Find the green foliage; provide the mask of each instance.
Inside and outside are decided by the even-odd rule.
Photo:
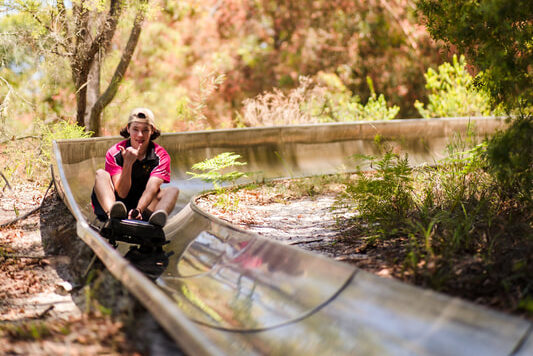
[[[0,336],[8,336],[13,339],[18,340],[22,340],[35,341],[44,339],[52,335],[51,331],[47,324],[41,321],[27,321],[21,323],[0,325]]]
[[[451,0],[418,0],[418,7],[426,17],[429,30],[434,38],[444,40],[457,47],[460,52],[466,54],[472,64],[485,73],[476,78],[475,85],[485,88],[490,94],[493,102],[501,102],[507,112],[514,112],[515,116],[508,129],[495,135],[490,141],[472,154],[480,163],[467,165],[456,174],[443,178],[444,198],[439,202],[439,189],[432,189],[435,202],[420,215],[427,220],[432,216],[437,218],[438,230],[435,235],[441,238],[434,243],[442,247],[439,252],[445,257],[437,261],[439,271],[453,270],[453,254],[464,251],[480,256],[486,263],[484,270],[476,275],[494,277],[494,270],[502,270],[507,272],[493,288],[506,296],[514,290],[519,300],[511,307],[531,312],[533,266],[531,262],[532,249],[531,212],[533,146],[531,116],[533,104],[533,79],[531,75],[533,26],[531,15],[533,11],[533,2],[526,0],[459,1]],[[410,266],[418,274],[417,266]],[[486,284],[494,284],[487,277]],[[447,278],[453,279],[448,272]],[[440,187],[438,181],[434,187]],[[437,214],[432,213],[438,207]]]
[[[477,143],[474,126],[469,125],[464,135],[456,133],[452,136],[446,148],[447,157],[438,162],[436,168],[431,168],[424,174],[434,175],[434,178],[427,177],[428,181],[433,180],[433,184],[438,184],[438,188],[434,187],[430,188],[436,190],[431,194],[435,203],[445,205],[449,208],[454,209],[461,205],[463,202],[468,201],[484,190],[488,189],[486,174],[480,174],[485,166],[482,155],[486,148],[488,142]]]
[[[438,117],[484,116],[492,115],[489,94],[474,85],[474,80],[466,69],[466,61],[464,55],[458,60],[456,55],[453,55],[453,64],[445,63],[439,66],[437,72],[430,68],[425,75],[426,81],[426,88],[429,92],[429,102],[425,109],[423,104],[417,100],[415,106],[423,118]]]
[[[326,76],[337,79],[337,85],[333,86],[329,85],[319,93],[313,96],[309,103],[305,105],[311,114],[311,117],[317,119],[311,121],[326,122],[372,121],[379,120],[391,120],[395,118],[400,110],[399,106],[394,105],[389,107],[383,94],[377,96],[374,88],[372,79],[367,76],[367,81],[370,92],[370,96],[366,104],[362,104],[358,96],[353,96],[351,92],[345,87],[337,76],[333,74],[324,74],[323,77]]]
[[[7,68],[19,67],[14,71],[28,70],[30,68],[34,67],[36,59],[34,55],[27,46],[27,43],[20,43],[17,40],[17,36],[22,32],[33,28],[32,20],[30,15],[25,13],[19,14],[12,14],[9,16],[2,16],[0,19],[0,25],[2,42],[0,40],[0,67],[2,67],[3,71]]]
[[[507,130],[498,133],[490,140],[484,157],[487,161],[488,166],[487,170],[492,174],[499,184],[498,188],[501,194],[526,202],[532,209],[533,179],[533,116],[521,116],[513,121]]]
[[[376,157],[358,155],[354,158],[359,159],[363,158],[369,161],[371,168],[375,168],[375,173],[358,171],[355,183],[347,186],[345,193],[341,194],[336,205],[338,206],[350,207],[353,211],[358,213],[359,219],[364,219],[367,232],[376,233],[382,236],[394,235],[402,228],[401,223],[415,205],[412,197],[413,187],[412,169],[409,165],[407,156],[402,157],[388,150],[379,161]]]
[[[421,257],[434,258],[435,254],[444,259],[443,264],[448,263],[455,253],[474,252],[477,245],[476,239],[482,238],[476,230],[480,228],[488,221],[494,219],[495,210],[491,206],[492,199],[491,180],[489,176],[478,169],[468,173],[459,160],[454,160],[453,163],[443,163],[435,168],[427,168],[419,173],[419,182],[424,188],[411,223],[414,228],[412,235],[415,239],[422,242],[424,247],[420,252]],[[428,243],[427,234],[432,233],[432,240]],[[424,231],[421,226],[432,227],[428,231]],[[472,160],[479,160],[479,155],[474,155]],[[488,255],[489,251],[484,251]]]
[[[222,173],[223,170],[236,166],[242,166],[248,164],[245,162],[239,162],[238,160],[241,156],[232,152],[224,152],[212,158],[197,163],[192,166],[192,169],[201,171],[204,173],[187,172],[187,174],[192,175],[192,178],[198,178],[211,183],[215,186],[215,189],[220,190],[223,183],[230,182],[234,183],[238,179],[247,175],[243,172],[233,171]]]
[[[395,105],[389,108],[387,103],[383,94],[380,94],[376,99],[376,94],[373,83],[372,79],[367,75],[367,82],[370,89],[371,94],[365,106],[361,107],[362,111],[361,117],[365,120],[391,120],[395,118],[400,111],[400,107]]]
[[[0,153],[0,157],[2,157],[0,168],[11,182],[16,182],[23,179],[35,180],[44,184],[48,181],[49,168],[52,158],[52,141],[60,139],[81,138],[91,137],[91,133],[86,132],[76,124],[68,121],[59,121],[47,124],[43,121],[37,121],[36,126],[32,128],[32,134],[23,139],[7,139],[2,146]]]
[[[52,155],[52,143],[54,140],[67,139],[88,138],[92,136],[92,132],[86,132],[84,128],[77,125],[76,123],[67,121],[59,121],[47,126],[44,122],[40,122],[39,124],[41,135],[41,153],[42,151],[41,159],[44,165],[48,165],[51,163]]]
[[[32,134],[38,120],[50,120],[64,119],[74,112],[75,102],[70,88],[72,87],[68,68],[68,57],[59,57],[50,53],[52,38],[55,34],[43,29],[49,24],[50,19],[45,16],[46,5],[39,1],[9,1],[9,11],[0,18],[0,93],[0,139],[17,137]]]
[[[88,127],[100,134],[99,116],[103,107],[114,97],[115,90],[124,76],[130,56],[137,41],[134,35],[121,41],[115,37],[125,37],[124,32],[138,35],[139,31],[130,31],[134,16],[139,15],[134,23],[139,24],[138,20],[146,9],[146,1],[119,1],[99,0],[66,2],[60,1],[14,1],[2,1],[1,6],[6,9],[0,22],[0,35],[8,40],[4,46],[0,45],[0,55],[7,66],[0,75],[5,77],[14,88],[21,87],[21,92],[28,95],[31,104],[17,112],[18,116],[26,116],[51,119],[56,118],[62,119],[76,117],[81,126],[84,122],[84,113],[91,112]],[[91,99],[85,100],[87,91],[100,94],[98,104],[90,108],[85,106],[93,104]],[[107,56],[121,59],[120,66],[116,66],[110,73],[106,71],[109,63]],[[93,64],[98,66],[98,71],[91,71],[91,75],[87,76]],[[25,79],[34,84],[29,89]],[[109,46],[112,39],[115,46]],[[0,99],[3,94],[0,88]]]
[[[433,38],[443,40],[457,47],[461,53],[465,53],[475,66],[485,73],[479,83],[485,85],[494,98],[505,103],[511,109],[517,106],[530,107],[533,103],[533,78],[531,74],[531,64],[533,60],[533,23],[530,18],[533,11],[533,2],[525,0],[458,1],[454,0],[417,0],[417,6],[426,19],[426,24]]]
[[[498,265],[499,270],[513,270],[498,287],[503,290],[512,286],[524,289],[525,301],[532,285],[527,276],[533,267],[526,257],[506,250],[499,250],[500,246],[512,246],[515,242],[502,242],[503,238],[515,241],[524,247],[524,256],[531,256],[531,232],[530,201],[517,199],[513,196],[501,194],[501,180],[514,187],[520,198],[524,198],[527,191],[531,197],[531,121],[523,120],[511,130],[497,136],[494,141],[477,143],[474,137],[474,129],[470,127],[465,136],[455,136],[448,146],[448,157],[433,167],[409,168],[406,159],[387,151],[382,158],[364,157],[376,172],[357,173],[355,180],[347,181],[345,193],[339,195],[335,208],[348,208],[358,213],[350,222],[361,239],[373,241],[384,240],[394,243],[401,240],[405,250],[404,261],[405,271],[417,278],[423,278],[435,288],[442,288],[453,279],[454,264],[458,256],[468,256],[485,261],[485,266]],[[527,148],[520,152],[515,151],[505,152],[505,147],[509,140],[517,140]],[[514,253],[514,262],[508,260],[507,253]],[[524,174],[514,177],[510,172],[520,172]]]
[[[222,188],[224,183],[231,182],[234,184],[237,179],[247,175],[246,173],[233,170],[222,173],[223,171],[235,166],[242,166],[248,164],[245,162],[239,162],[238,160],[241,156],[232,152],[224,152],[212,158],[197,163],[192,166],[192,169],[202,171],[202,173],[188,172],[186,173],[193,176],[190,178],[198,178],[213,184],[217,194],[217,201],[215,204],[225,209],[233,211],[237,209],[240,200],[236,197],[232,199],[226,192],[226,188]]]

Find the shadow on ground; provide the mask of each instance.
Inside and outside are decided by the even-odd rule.
[[[178,355],[183,354],[175,343],[158,324],[137,299],[132,295],[112,276],[98,259],[91,263],[94,253],[76,234],[76,221],[66,206],[55,191],[52,191],[44,200],[41,210],[40,219],[40,229],[43,246],[46,255],[67,258],[69,263],[56,265],[56,270],[59,276],[72,285],[71,297],[81,311],[87,312],[96,308],[109,312],[123,322],[129,339],[132,343],[134,348],[145,354],[154,355]]]

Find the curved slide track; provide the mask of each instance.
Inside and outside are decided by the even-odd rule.
[[[103,167],[106,150],[121,138],[115,137],[54,141],[55,166],[53,170],[58,190],[77,221],[77,233],[94,251],[107,267],[146,307],[186,353],[192,355],[213,354],[246,355],[261,354],[280,355],[533,355],[533,325],[528,321],[500,313],[454,298],[389,279],[384,279],[351,266],[241,230],[202,211],[194,202],[194,197],[211,186],[186,175],[193,164],[228,150],[240,154],[248,164],[245,169],[254,173],[256,180],[335,173],[353,170],[355,165],[350,155],[376,153],[375,138],[407,153],[412,164],[433,163],[442,158],[446,144],[456,134],[465,132],[470,125],[480,137],[489,135],[505,124],[499,118],[450,118],[445,119],[423,119],[206,131],[164,134],[157,140],[172,156],[172,176],[170,184],[180,188],[180,199],[164,230],[169,243],[164,246],[164,258],[155,259],[132,258],[131,245],[119,242],[115,248],[90,226],[94,218],[90,203],[95,171]]]

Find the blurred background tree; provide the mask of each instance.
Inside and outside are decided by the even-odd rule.
[[[234,127],[242,124],[244,101],[275,89],[286,95],[299,86],[299,78],[305,76],[315,83],[321,83],[325,75],[337,78],[350,94],[364,104],[373,96],[365,78],[371,78],[376,93],[383,94],[391,106],[400,107],[397,118],[420,117],[414,106],[415,99],[427,101],[424,74],[428,67],[435,67],[451,58],[451,53],[432,40],[424,27],[418,24],[414,2],[402,0],[385,1],[278,1],[212,0],[202,1],[188,0],[184,1],[160,1],[161,10],[146,24],[126,82],[115,102],[104,112],[106,125],[114,131],[121,119],[121,107],[135,98],[154,108],[157,117],[161,117],[164,130],[178,130]],[[203,95],[202,82],[213,82],[224,74],[224,79],[210,95]],[[202,116],[190,109],[203,101]]]
[[[311,118],[318,122],[384,118],[408,118],[441,115],[427,112],[431,107],[430,96],[444,101],[443,90],[425,86],[439,78],[427,70],[451,61],[459,44],[445,46],[440,37],[432,38],[418,17],[415,0],[330,1],[246,0],[152,0],[144,6],[144,0],[120,1],[100,0],[65,2],[66,8],[56,1],[15,1],[2,1],[4,12],[0,19],[2,61],[0,91],[3,118],[16,117],[18,127],[27,127],[34,119],[82,121],[91,130],[104,135],[117,134],[131,108],[142,105],[153,108],[162,130],[171,131],[240,127],[255,124],[244,118],[252,112],[250,104],[277,92],[279,101],[299,92],[300,78],[309,78],[314,96],[301,101],[301,118]],[[100,82],[109,89],[101,95],[88,96],[92,89],[98,94],[97,75],[92,77],[83,64],[99,65]],[[145,18],[135,52],[126,49],[134,27],[140,30],[140,23],[134,20],[144,14]],[[476,78],[483,68],[472,62],[461,69],[464,77]],[[102,111],[101,127],[89,118]],[[123,65],[131,53],[131,64],[126,71]],[[96,52],[92,51],[99,42],[103,46]],[[84,23],[87,29],[75,32],[74,27],[83,28]],[[473,84],[468,84],[471,91],[478,88]],[[461,114],[452,110],[445,115]],[[484,106],[479,112],[487,113]]]
[[[427,0],[419,0],[417,5],[424,18],[427,27],[433,38],[443,40],[457,48],[460,53],[464,53],[469,61],[484,73],[479,82],[489,91],[494,99],[506,103],[508,108],[529,108],[533,103],[533,2],[528,0],[489,0],[485,1]]]
[[[69,86],[74,93],[76,101],[76,121],[79,126],[84,126],[98,135],[100,131],[100,119],[102,111],[114,97],[128,66],[138,41],[148,0],[130,1],[113,0],[75,1],[42,1],[12,0],[2,2],[0,6],[4,13],[1,24],[4,38],[9,37],[9,41],[2,42],[2,61],[12,80],[19,82],[23,79],[12,75],[32,73],[40,78],[47,77],[44,81],[59,77],[53,89],[60,90]],[[101,81],[100,68],[111,47],[113,38],[122,17],[126,22],[132,16],[124,10],[133,8],[135,13],[128,40],[122,46],[121,57],[112,76],[108,80],[106,89],[101,94],[100,87]],[[49,102],[54,112],[61,116],[61,109],[55,105],[54,94],[41,100]],[[67,85],[64,71],[70,72],[70,79],[73,85]],[[5,79],[8,92],[13,92]]]

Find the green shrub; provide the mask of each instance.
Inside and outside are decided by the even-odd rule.
[[[321,88],[322,93],[312,96],[310,100],[303,105],[303,110],[309,112],[314,121],[323,122],[375,121],[380,120],[391,120],[396,117],[400,109],[398,106],[389,107],[383,94],[377,95],[375,91],[372,79],[367,76],[367,83],[371,93],[366,104],[361,103],[359,96],[353,94],[346,88],[335,74],[324,74],[318,76],[326,85]]]
[[[67,139],[88,138],[92,136],[92,132],[86,132],[84,128],[76,124],[78,123],[61,120],[50,125],[47,125],[43,122],[39,122],[38,127],[40,127],[41,137],[41,145],[40,150],[42,154],[40,158],[43,164],[47,166],[50,164],[52,157],[52,143],[54,140]]]
[[[0,168],[4,173],[7,178],[13,182],[26,179],[39,182],[46,183],[50,165],[52,161],[52,141],[59,139],[82,138],[90,137],[91,133],[85,132],[83,128],[74,123],[62,120],[51,124],[47,124],[43,121],[38,121],[32,130],[34,134],[5,141],[5,144],[0,151],[0,157],[9,158],[0,160],[5,163]]]
[[[486,116],[501,113],[501,110],[491,110],[490,98],[488,94],[474,85],[474,78],[470,75],[466,69],[466,61],[463,55],[459,59],[454,55],[452,64],[446,63],[439,66],[437,72],[430,68],[425,75],[426,81],[426,88],[429,92],[429,101],[426,107],[418,100],[414,103],[421,116],[425,118],[438,117]]]
[[[533,116],[520,116],[512,121],[510,125],[505,131],[499,132],[489,141],[484,157],[487,162],[487,169],[499,184],[499,191],[504,197],[515,198],[526,203],[531,209],[532,205],[533,181]]]
[[[415,168],[410,167],[407,158],[386,150],[382,158],[363,156],[369,163],[374,172],[357,172],[355,181],[346,183],[346,191],[338,197],[335,207],[347,207],[359,215],[351,221],[362,233],[382,239],[404,236],[408,239],[405,264],[416,273],[420,261],[428,262],[439,256],[441,263],[447,263],[457,251],[474,251],[479,245],[480,231],[495,217],[493,179],[482,170],[485,166],[482,159],[487,143],[476,144],[473,131],[469,130],[466,137],[456,136],[448,146],[448,157],[440,162],[434,167],[427,166]]]
[[[192,169],[202,171],[202,173],[188,172],[186,173],[193,176],[190,178],[198,178],[213,184],[216,190],[222,190],[222,184],[228,182],[234,183],[236,180],[247,175],[243,172],[233,171],[222,173],[223,170],[236,166],[242,166],[248,164],[245,162],[239,162],[238,159],[243,158],[239,155],[232,152],[224,152],[212,158],[197,163],[192,166]]]
[[[230,182],[235,183],[237,179],[247,175],[246,173],[233,170],[223,173],[223,171],[235,166],[242,166],[248,164],[245,162],[239,162],[238,160],[241,156],[232,152],[224,152],[212,158],[197,163],[192,166],[192,169],[202,171],[202,173],[188,172],[186,173],[193,176],[190,178],[198,178],[210,183],[213,183],[217,196],[218,194],[216,205],[229,210],[236,210],[238,206],[239,202],[238,198],[231,198],[223,186],[224,183]]]
[[[346,191],[339,196],[335,205],[337,207],[348,207],[359,215],[356,220],[360,221],[364,220],[364,231],[384,237],[393,235],[403,228],[401,223],[410,213],[415,203],[412,196],[413,186],[412,169],[409,165],[407,156],[402,157],[388,150],[380,160],[370,156],[354,156],[355,160],[363,158],[369,161],[371,168],[375,168],[375,173],[358,171],[355,182],[347,184]]]

